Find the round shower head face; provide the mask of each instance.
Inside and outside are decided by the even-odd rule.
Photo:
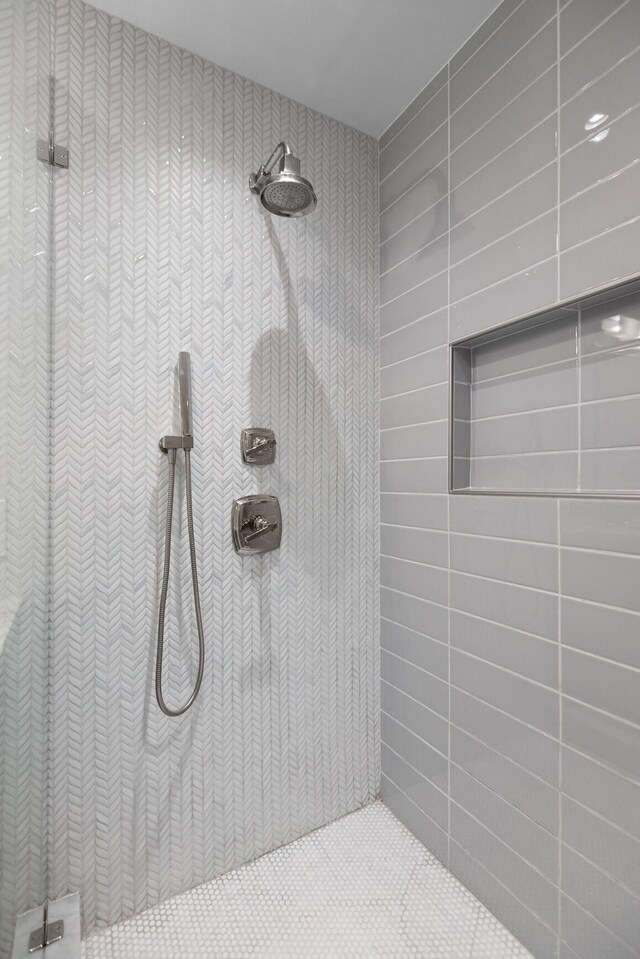
[[[286,217],[300,217],[309,213],[316,207],[317,199],[310,182],[298,175],[283,172],[273,176],[265,186],[260,195],[260,201],[267,211],[273,214]]]

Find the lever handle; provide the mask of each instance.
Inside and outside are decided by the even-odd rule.
[[[249,542],[258,536],[273,530],[277,528],[277,523],[268,521],[265,516],[255,516],[249,525],[254,526],[252,532],[245,534],[244,539],[245,543]]]
[[[268,438],[258,438],[255,444],[244,451],[246,456],[255,453],[260,452],[266,448],[273,447],[276,443],[275,437],[270,437]]]

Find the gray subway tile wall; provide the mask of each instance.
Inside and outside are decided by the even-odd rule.
[[[506,0],[380,139],[381,302],[382,562],[383,796],[394,811],[540,959],[633,959],[640,950],[640,502],[447,495],[447,344],[638,273],[640,230],[640,0]],[[558,488],[553,472],[570,488],[580,475],[583,489],[639,490],[640,482],[640,304],[637,297],[618,301],[619,326],[602,324],[612,314],[611,305],[555,319],[552,337],[532,334],[525,350],[489,350],[473,389],[474,416],[501,418],[501,432],[480,434],[477,481],[498,471],[510,488]],[[524,431],[527,456],[513,454]]]

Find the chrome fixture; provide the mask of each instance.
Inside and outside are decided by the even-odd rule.
[[[59,919],[54,921],[50,921],[48,915],[49,903],[46,901],[43,908],[43,919],[41,924],[30,933],[28,945],[28,952],[33,953],[42,950],[55,943],[64,939],[64,919]]]
[[[259,494],[244,497],[233,502],[231,522],[234,547],[238,553],[255,555],[278,548],[281,542],[282,522],[279,502],[276,496]]]
[[[199,692],[203,678],[205,647],[198,583],[193,516],[190,454],[193,444],[191,413],[191,379],[190,356],[189,352],[179,352],[178,357],[179,403],[181,435],[164,435],[159,442],[160,449],[168,454],[169,472],[164,554],[164,565],[159,606],[155,682],[155,691],[159,707],[166,715],[174,717],[184,714],[193,704]],[[162,672],[165,618],[170,570],[172,523],[177,449],[183,449],[185,469],[186,505],[192,583],[198,638],[199,652],[197,676],[193,690],[185,705],[176,709],[169,708],[165,702],[162,689]]]
[[[269,465],[275,461],[276,441],[273,430],[260,428],[251,428],[241,431],[241,451],[242,461],[248,465]]]
[[[251,192],[259,197],[262,204],[270,213],[286,217],[300,217],[312,211],[318,202],[311,183],[300,175],[300,161],[293,153],[291,147],[285,141],[281,141],[276,147],[266,163],[261,165],[257,173],[250,175],[249,186]],[[272,173],[277,162],[277,170]]]

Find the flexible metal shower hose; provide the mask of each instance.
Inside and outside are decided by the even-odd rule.
[[[175,480],[176,458],[176,450],[171,448],[168,452],[169,470],[169,481],[165,535],[164,564],[159,609],[155,679],[155,690],[159,707],[167,716],[176,717],[185,713],[193,704],[200,690],[204,671],[205,644],[198,584],[192,502],[190,450],[184,448],[187,523],[189,540],[191,573],[198,637],[199,653],[198,672],[193,690],[188,700],[181,708],[171,709],[166,705],[162,690],[162,671],[166,607],[169,583],[171,552],[172,522]]]

